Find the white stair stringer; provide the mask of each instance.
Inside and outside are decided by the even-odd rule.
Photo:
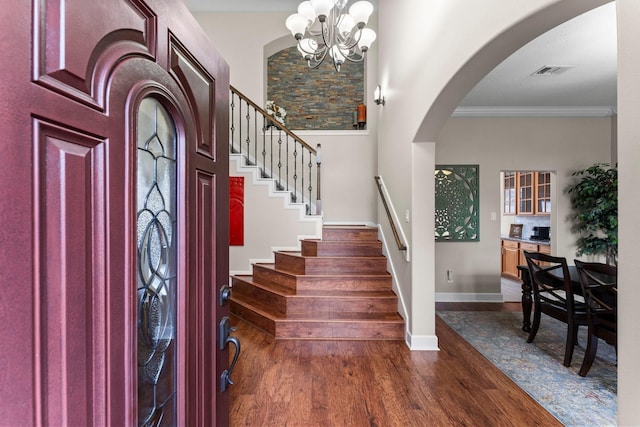
[[[251,274],[252,264],[258,262],[274,262],[274,251],[283,250],[300,251],[302,239],[320,239],[322,235],[322,215],[306,215],[307,206],[303,203],[295,203],[291,201],[292,196],[290,191],[277,191],[276,186],[276,180],[272,178],[262,178],[260,165],[246,165],[246,157],[241,154],[230,154],[230,176],[241,176],[245,177],[244,196],[244,246],[230,246],[230,274]]]

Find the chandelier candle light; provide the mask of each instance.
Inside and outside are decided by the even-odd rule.
[[[368,1],[358,1],[349,7],[348,13],[344,12],[348,0],[311,0],[302,2],[298,7],[298,13],[289,16],[286,21],[286,26],[298,42],[298,49],[310,68],[317,68],[329,54],[336,71],[340,72],[340,68],[344,61],[358,62],[363,61],[366,53],[376,37],[375,31],[365,27],[373,10],[373,5]]]

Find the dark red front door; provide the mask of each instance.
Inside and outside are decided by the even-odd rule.
[[[221,376],[228,367],[228,348],[219,349],[218,324],[229,314],[225,303],[219,304],[219,287],[228,282],[228,67],[216,53],[186,8],[177,0],[12,0],[0,8],[1,41],[0,82],[1,145],[0,158],[0,321],[2,348],[0,355],[0,424],[15,425],[208,425],[228,423],[228,392],[222,391]]]

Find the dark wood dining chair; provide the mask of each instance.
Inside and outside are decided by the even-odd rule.
[[[585,298],[587,313],[588,341],[584,359],[579,372],[579,376],[586,376],[592,365],[596,356],[599,337],[616,348],[617,354],[617,267],[601,263],[590,263],[574,260],[578,271],[583,294]]]
[[[532,283],[534,302],[534,313],[532,327],[527,340],[528,344],[533,342],[539,328],[542,313],[567,324],[567,331],[565,353],[563,361],[563,365],[567,367],[570,365],[576,343],[579,326],[587,326],[587,320],[586,306],[583,297],[575,292],[580,290],[580,285],[572,281],[566,258],[553,256],[537,252],[524,251]]]

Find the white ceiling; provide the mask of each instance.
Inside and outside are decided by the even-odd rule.
[[[605,115],[615,111],[617,103],[616,89],[617,77],[617,54],[615,2],[611,2],[575,18],[540,36],[521,48],[499,65],[474,87],[461,102],[455,115],[545,115],[550,113],[554,115]],[[191,11],[229,12],[295,12],[299,0],[184,0]],[[532,74],[543,66],[568,66],[563,73],[541,76]]]

